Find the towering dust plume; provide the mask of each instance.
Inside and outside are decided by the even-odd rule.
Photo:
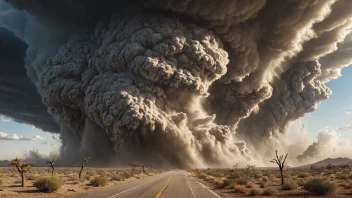
[[[238,162],[261,163],[257,157],[273,150],[267,146],[278,142],[290,122],[316,109],[319,102],[328,98],[332,91],[323,84],[339,76],[341,68],[350,64],[351,18],[350,10],[352,2],[348,0],[289,0],[285,1],[265,0],[191,0],[105,1],[91,0],[83,2],[75,1],[14,0],[0,1],[0,26],[9,30],[28,45],[23,67],[37,89],[54,120],[59,123],[62,142],[61,159],[72,161],[80,157],[90,155],[102,165],[131,162],[154,163],[178,167],[207,166],[228,166]],[[0,113],[10,116],[4,108],[1,102]],[[37,126],[52,133],[57,131],[43,127]],[[12,96],[12,92],[5,93]]]

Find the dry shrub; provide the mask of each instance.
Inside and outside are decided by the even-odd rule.
[[[115,174],[111,176],[111,180],[116,181],[121,181],[121,176],[117,174]]]
[[[237,180],[237,184],[242,185],[247,185],[250,180],[251,182],[251,179],[249,177],[245,176]]]
[[[38,178],[37,178],[33,185],[38,189],[43,192],[44,192],[48,193],[53,192],[57,190],[61,187],[62,184],[59,178],[55,177],[40,177]]]
[[[199,178],[204,179],[208,176],[204,173],[202,173],[198,175]]]
[[[261,188],[265,188],[266,184],[267,183],[263,181],[259,181],[259,183],[258,183],[260,187]]]
[[[0,177],[0,185],[1,187],[4,183],[2,179]]]
[[[238,171],[234,171],[232,172],[231,172],[227,175],[226,176],[227,179],[238,179],[243,176],[243,173]]]
[[[241,185],[234,185],[234,192],[244,194],[246,193],[245,186]]]
[[[72,175],[68,177],[68,181],[72,181],[73,182],[79,181],[79,177],[77,176]]]
[[[335,183],[331,182],[326,178],[322,177],[315,177],[310,179],[305,183],[304,188],[305,189],[308,191],[318,195],[325,195],[329,193],[334,193],[336,190],[337,186]]]
[[[106,185],[108,181],[106,177],[100,176],[95,176],[90,182],[92,185],[97,187],[98,186],[104,186]]]
[[[271,196],[277,193],[277,189],[272,187],[268,187],[264,189],[263,194],[263,195],[267,196]]]
[[[259,188],[252,188],[251,190],[250,188],[249,194],[250,196],[254,196],[262,194],[264,192]]]
[[[282,186],[282,190],[293,190],[298,188],[298,186],[294,181],[290,180],[287,181],[286,180]]]
[[[308,177],[311,175],[305,172],[302,172],[298,174],[298,177],[303,178]]]
[[[223,188],[236,184],[236,180],[232,179],[225,179],[226,180],[223,180],[222,184],[218,187]]]
[[[29,180],[35,180],[36,176],[32,174],[31,174],[26,177],[28,181]]]
[[[121,177],[126,179],[132,176],[131,174],[126,171],[122,171],[124,172],[120,172],[119,174]]]

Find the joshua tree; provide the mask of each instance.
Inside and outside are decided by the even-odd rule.
[[[79,178],[81,181],[81,175],[84,168],[86,164],[91,157],[86,157],[88,158],[84,158],[83,162],[82,162],[80,171],[79,172]]]
[[[54,174],[54,169],[55,171],[54,166],[54,164],[56,160],[57,159],[55,159],[51,161],[47,161],[48,164],[50,164],[50,166],[48,170],[48,172],[51,170],[52,177]]]
[[[275,153],[276,151],[276,159],[274,159],[271,161],[269,162],[274,163],[276,163],[279,167],[281,175],[281,185],[285,184],[284,183],[284,181],[283,170],[285,166],[285,162],[288,155],[287,153],[285,157],[283,155],[279,156],[278,157],[277,151],[276,149]]]
[[[16,158],[12,160],[11,161],[11,165],[17,166],[16,167],[20,175],[22,180],[21,185],[23,188],[25,184],[25,178],[24,174],[30,170],[30,168],[34,165],[28,162],[23,164],[22,163],[21,159],[17,158]]]

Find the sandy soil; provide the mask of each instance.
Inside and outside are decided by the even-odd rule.
[[[135,170],[133,177],[131,174],[131,169],[86,169],[82,175],[82,181],[79,181],[78,176],[78,169],[74,168],[56,168],[55,175],[57,177],[59,177],[63,184],[60,189],[54,192],[50,193],[43,193],[37,190],[33,185],[35,179],[41,176],[50,176],[50,173],[46,172],[48,168],[32,168],[30,172],[26,174],[27,180],[26,178],[25,187],[21,187],[21,179],[18,173],[15,168],[9,167],[2,167],[0,170],[0,197],[14,197],[18,198],[22,197],[31,198],[33,197],[46,198],[58,197],[62,195],[68,195],[81,193],[91,191],[99,190],[110,186],[117,185],[132,180],[138,179],[152,175],[158,174],[161,171],[148,171],[148,176],[139,170]],[[95,187],[90,184],[90,179],[91,179],[98,175],[102,175],[108,179],[108,183],[103,187]],[[126,178],[120,178],[124,181],[115,181],[111,179],[111,175],[119,174],[124,172],[130,174],[130,177]]]

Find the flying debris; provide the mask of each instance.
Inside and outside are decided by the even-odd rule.
[[[236,163],[256,164],[262,162],[255,156],[266,155],[286,130],[289,123],[316,109],[320,101],[328,99],[332,92],[325,83],[340,76],[341,69],[352,62],[351,50],[352,36],[350,32],[352,15],[352,0],[330,0],[318,1],[312,0],[280,1],[266,0],[244,1],[222,0],[205,3],[201,0],[138,1],[88,0],[83,3],[79,0],[46,2],[41,0],[0,0],[0,26],[14,33],[5,37],[16,40],[16,45],[0,49],[6,53],[11,47],[12,52],[0,56],[8,64],[1,64],[0,71],[10,69],[15,78],[0,74],[0,93],[8,97],[3,102],[0,98],[0,113],[19,121],[32,124],[38,128],[60,134],[60,139],[52,138],[62,143],[60,161],[69,163],[85,156],[92,156],[90,163],[95,165],[122,164],[137,160],[141,164],[154,163],[160,165],[185,168],[192,167],[230,166]],[[5,102],[15,100],[12,106]]]

